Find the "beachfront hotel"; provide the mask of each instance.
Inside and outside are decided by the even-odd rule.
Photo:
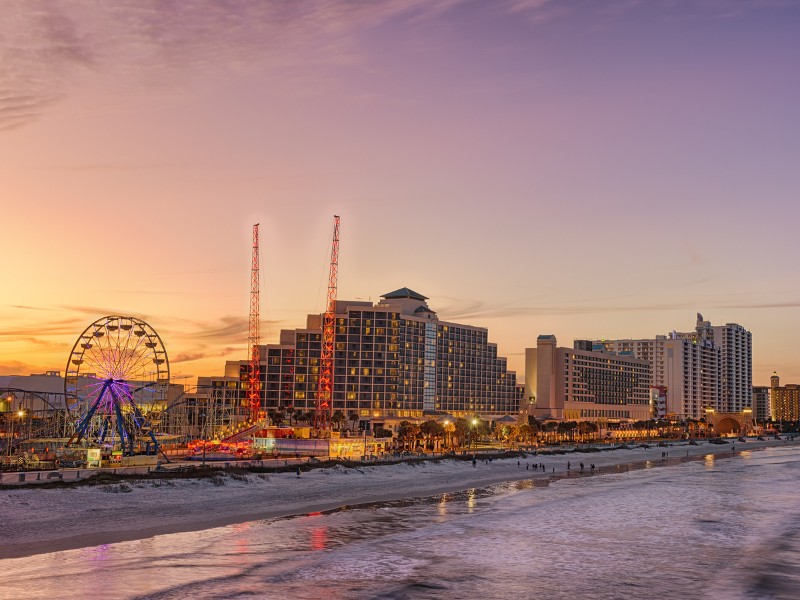
[[[669,336],[658,336],[654,339],[634,340],[604,340],[599,343],[609,351],[622,355],[628,355],[646,360],[650,364],[652,376],[651,386],[666,388],[666,417],[699,419],[705,416],[705,408],[716,408],[720,401],[720,387],[721,353],[712,342],[707,340],[695,340],[672,332]]]
[[[794,384],[780,385],[780,379],[775,371],[770,379],[770,404],[771,416],[773,421],[795,421],[800,420],[800,385]]]
[[[489,342],[487,329],[444,321],[427,304],[428,298],[406,287],[383,295],[377,304],[363,301],[336,301],[336,311],[332,408],[348,415],[356,412],[361,420],[395,421],[401,419],[420,419],[425,415],[446,414],[457,416],[477,415],[489,421],[519,412],[523,388],[516,386],[516,373],[507,369],[506,358],[498,356],[496,344]],[[315,408],[318,383],[323,317],[315,314],[307,317],[307,327],[281,331],[279,343],[261,346],[262,407],[266,410],[292,408],[297,411],[309,411]],[[217,400],[241,406],[245,403],[248,384],[248,361],[227,361],[224,377],[201,377],[198,381],[199,392],[211,393]]]
[[[706,409],[710,408],[720,412],[739,412],[752,406],[753,395],[752,382],[752,337],[750,332],[740,325],[732,323],[715,327],[698,313],[695,330],[690,332],[672,332],[668,335],[659,335],[652,339],[638,339],[598,340],[595,344],[602,344],[607,350],[620,354],[628,354],[648,361],[651,366],[653,387],[666,387],[667,405],[667,416],[699,419],[705,416]]]
[[[752,334],[739,324],[731,323],[714,327],[698,313],[694,339],[703,339],[713,341],[714,345],[720,349],[721,369],[720,373],[721,397],[717,410],[724,412],[739,412],[752,406]]]
[[[629,355],[617,354],[582,340],[576,341],[573,348],[559,348],[554,335],[540,335],[537,339],[537,348],[526,348],[525,395],[531,402],[528,413],[539,419],[612,422],[643,421],[651,419],[651,397],[650,392],[651,370],[649,361]]]

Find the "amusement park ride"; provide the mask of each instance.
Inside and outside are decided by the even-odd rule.
[[[145,453],[155,453],[159,447],[147,414],[164,408],[169,382],[169,362],[161,338],[150,325],[138,318],[126,316],[107,316],[96,321],[87,327],[77,340],[71,351],[64,381],[65,405],[75,425],[67,446],[85,440],[91,444],[119,447],[125,456],[132,456],[144,449]]]
[[[318,384],[318,392],[316,401],[315,426],[319,432],[329,431],[331,426],[333,369],[335,333],[335,322],[337,291],[340,216],[334,215],[334,225],[332,245],[326,311],[324,317],[319,379]]]
[[[96,320],[81,333],[69,354],[63,388],[63,404],[53,400],[54,394],[7,389],[2,391],[4,417],[3,454],[34,448],[36,444],[82,450],[95,448],[118,457],[163,454],[164,440],[194,439],[194,451],[223,446],[239,453],[247,438],[267,427],[266,415],[262,407],[260,335],[259,226],[255,224],[253,229],[246,402],[242,404],[227,396],[224,389],[212,391],[202,407],[178,386],[171,386],[169,360],[161,337],[148,323],[134,316],[111,315]],[[334,216],[334,222],[326,308],[323,323],[320,371],[312,436],[318,438],[329,437],[331,427],[333,374],[340,216]],[[15,423],[17,432],[10,436],[9,425]]]
[[[251,420],[255,421],[259,419],[261,409],[260,358],[260,295],[259,272],[259,224],[254,224],[253,229],[253,238],[249,326],[249,382],[248,395],[250,415]]]

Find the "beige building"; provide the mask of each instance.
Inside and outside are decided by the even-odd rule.
[[[780,386],[780,380],[776,372],[774,373],[770,382],[770,402],[771,416],[773,421],[795,421],[800,419],[800,385],[796,384],[788,384],[784,386]]]
[[[537,347],[526,349],[525,397],[532,401],[529,413],[539,418],[550,418],[562,420],[619,421],[647,420],[651,418],[650,397],[651,368],[648,361],[630,356],[623,356],[604,350],[589,350],[580,342],[576,342],[576,348],[559,348],[554,335],[542,335],[537,338]]]

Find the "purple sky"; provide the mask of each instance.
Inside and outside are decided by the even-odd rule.
[[[0,265],[6,284],[0,315],[0,374],[63,369],[68,351],[84,327],[104,314],[127,313],[145,318],[164,338],[176,374],[220,374],[224,359],[246,358],[251,224],[261,222],[264,337],[274,342],[280,328],[302,326],[306,312],[323,311],[332,214],[341,214],[340,298],[371,298],[404,285],[423,292],[442,318],[483,326],[521,375],[523,350],[541,333],[554,333],[565,346],[575,338],[645,337],[692,328],[698,310],[714,323],[737,322],[754,332],[754,383],[765,384],[775,368],[785,381],[800,381],[796,335],[800,321],[800,273],[796,248],[800,178],[800,2],[776,0],[561,0],[257,1],[105,2],[97,1],[27,2],[8,0],[0,18],[0,191],[5,250]]]

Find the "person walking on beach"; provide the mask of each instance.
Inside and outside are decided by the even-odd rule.
[[[567,467],[567,471],[570,471],[571,464],[568,460]]]
[[[301,476],[301,472],[299,464],[296,469],[296,474],[297,478],[300,478]]]
[[[584,469],[584,464],[582,461],[580,464],[580,470],[583,471]]]

